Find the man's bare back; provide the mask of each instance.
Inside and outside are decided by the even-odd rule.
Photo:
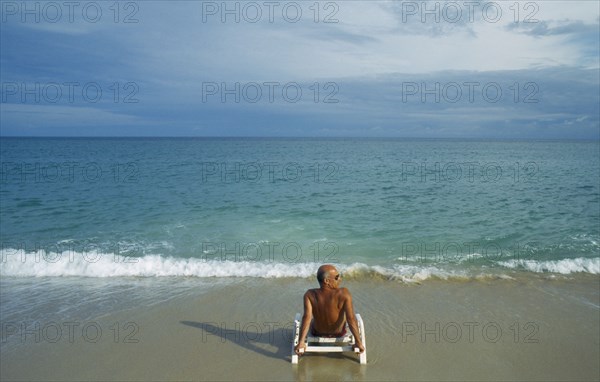
[[[347,288],[338,288],[341,281],[341,276],[335,267],[331,265],[324,265],[319,268],[317,276],[321,288],[308,290],[304,296],[304,314],[302,320],[299,343],[295,348],[296,353],[299,354],[299,349],[305,347],[305,340],[310,328],[313,335],[320,336],[339,336],[345,333],[346,319],[351,332],[356,340],[355,346],[364,352],[364,347],[361,343],[353,307],[351,294]]]
[[[345,317],[344,306],[348,298],[349,293],[346,288],[330,289],[321,290],[320,288],[308,290],[305,295],[305,298],[308,298],[312,308],[313,319],[312,326],[312,331],[314,335],[331,335],[342,332],[345,328],[346,319]]]

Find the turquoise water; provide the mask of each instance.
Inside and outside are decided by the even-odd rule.
[[[249,276],[272,277],[313,275],[315,263],[332,262],[351,272],[374,273],[397,279],[464,276],[515,271],[546,273],[598,273],[600,241],[600,146],[598,142],[560,141],[490,141],[366,139],[48,139],[1,138],[1,209],[2,275],[18,277],[45,276]]]
[[[407,283],[437,280],[518,280],[523,276],[543,277],[549,280],[583,277],[600,273],[599,142],[557,142],[426,140],[298,139],[34,139],[1,138],[0,193],[0,322],[29,325],[86,320],[137,306],[146,306],[227,284],[245,285],[247,278],[312,277],[320,263],[335,263],[347,279],[374,278]],[[20,341],[2,328],[3,352]]]

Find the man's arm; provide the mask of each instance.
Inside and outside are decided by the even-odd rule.
[[[302,318],[300,333],[299,342],[297,346],[296,344],[295,350],[296,354],[300,354],[298,349],[302,349],[306,348],[305,341],[309,329],[312,317],[312,305],[309,296],[310,291],[307,291],[304,296],[304,314]]]
[[[361,353],[364,352],[365,349],[362,343],[361,338],[359,334],[358,325],[354,312],[351,293],[344,287],[344,295],[345,299],[344,308],[344,312],[351,332],[354,337],[355,341],[355,346],[359,348]]]

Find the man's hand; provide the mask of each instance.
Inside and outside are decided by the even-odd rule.
[[[305,351],[306,345],[304,341],[299,341],[298,345],[295,346],[295,353],[299,355],[301,355],[304,353],[300,353],[299,349],[304,349]]]

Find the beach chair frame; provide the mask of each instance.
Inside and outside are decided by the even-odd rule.
[[[325,337],[316,337],[309,334],[306,340],[306,349],[299,351],[302,353],[307,352],[353,352],[359,355],[359,360],[360,364],[367,364],[366,338],[364,328],[364,324],[361,315],[357,313],[355,316],[358,324],[359,333],[362,343],[366,350],[361,354],[359,348],[354,346],[355,340],[348,327],[347,334],[342,337],[333,338]],[[299,357],[294,351],[295,347],[299,342],[301,321],[302,314],[296,313],[294,323],[294,338],[292,345],[291,360],[292,364],[297,364]]]

